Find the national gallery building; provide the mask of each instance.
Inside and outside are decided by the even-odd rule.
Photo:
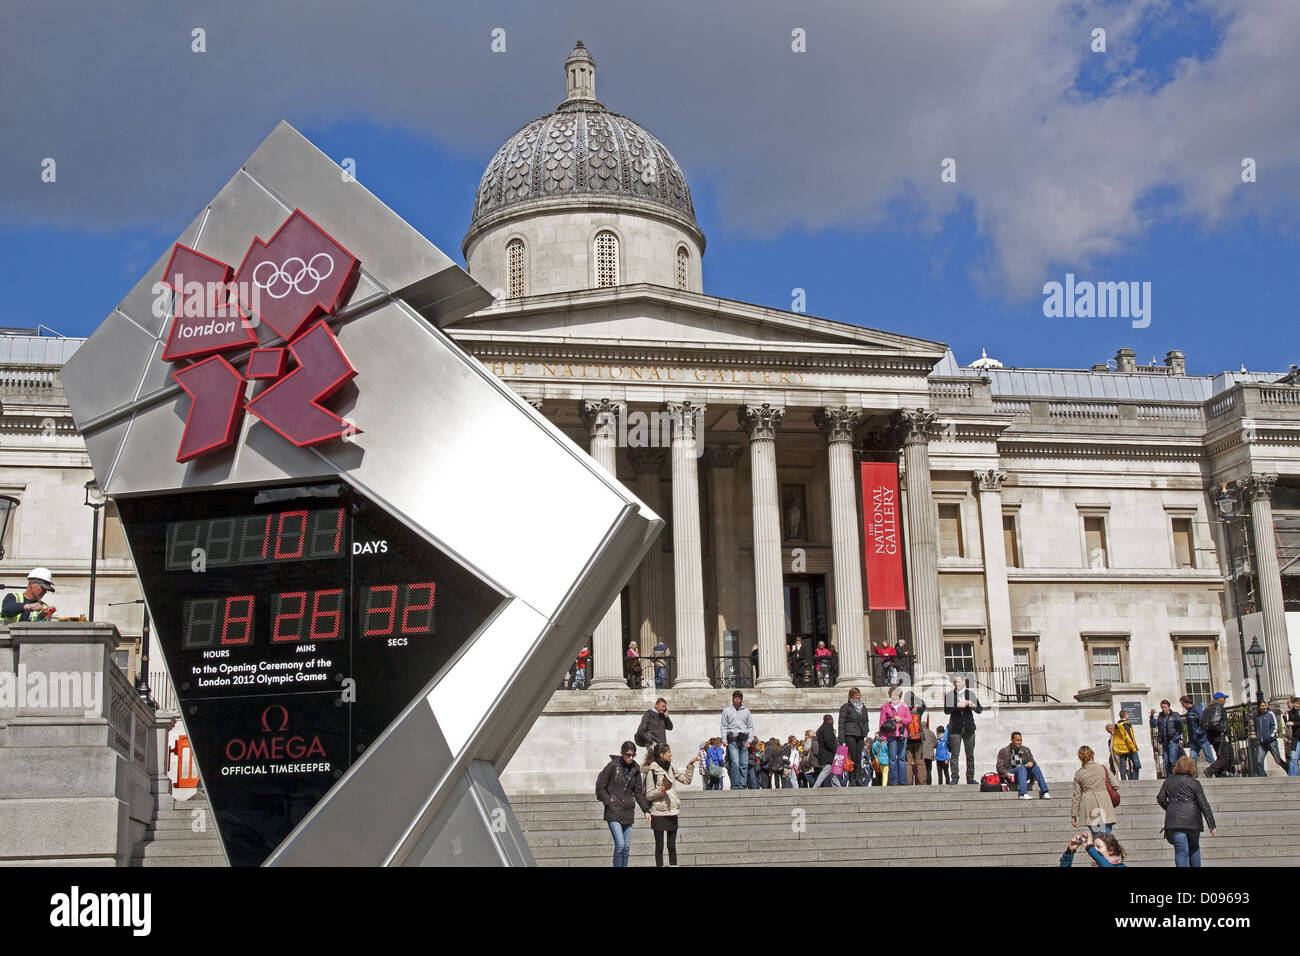
[[[843,690],[793,689],[786,649],[796,638],[836,647],[840,686],[879,683],[872,647],[906,640],[918,679],[957,671],[972,674],[987,702],[1002,701],[1029,734],[1078,715],[1091,728],[1128,700],[1148,708],[1186,693],[1201,701],[1220,688],[1242,701],[1242,647],[1256,640],[1266,653],[1260,679],[1273,701],[1293,693],[1300,642],[1300,378],[1294,370],[1189,375],[1181,351],[1141,366],[1129,347],[1080,370],[1009,368],[988,357],[961,365],[945,344],[723,298],[704,291],[704,239],[681,166],[655,135],[597,100],[595,60],[580,43],[565,60],[563,98],[554,111],[524,124],[493,155],[478,186],[462,248],[469,275],[496,296],[494,305],[446,328],[447,333],[664,517],[668,527],[592,635],[588,689],[559,691],[504,777],[507,787],[584,788],[656,695],[648,663],[645,690],[628,689],[624,662],[631,642],[645,656],[662,641],[671,657],[665,686],[690,752],[711,733],[733,683],[748,687],[760,735],[801,733],[843,700]],[[91,476],[54,373],[69,346],[34,354],[30,337],[11,335],[0,371],[0,492],[20,499],[0,572],[11,585],[33,565],[46,565],[59,577],[60,610],[84,608],[92,525],[81,485]],[[864,572],[863,462],[898,463],[897,537],[903,553],[906,610],[878,609]],[[110,508],[96,544],[113,601],[139,596]],[[139,607],[123,606],[96,613],[138,640]],[[789,725],[765,727],[762,714],[789,713]],[[552,772],[575,751],[573,779]],[[528,494],[528,462],[519,462],[520,494]],[[123,665],[139,666],[129,645]]]

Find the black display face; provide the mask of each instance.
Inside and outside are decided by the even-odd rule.
[[[117,503],[209,798],[232,865],[261,864],[315,804],[505,600],[504,596],[345,484],[333,483],[118,499]]]

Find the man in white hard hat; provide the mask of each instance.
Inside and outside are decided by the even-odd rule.
[[[20,597],[12,593],[6,594],[0,609],[0,621],[6,623],[40,621],[48,620],[55,612],[55,608],[44,603],[41,598],[48,592],[54,592],[53,575],[46,567],[36,567],[28,574],[28,586]]]

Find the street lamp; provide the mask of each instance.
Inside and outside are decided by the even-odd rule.
[[[144,605],[142,622],[140,665],[138,678],[135,684],[136,692],[147,705],[156,710],[158,705],[152,696],[149,680],[149,663],[150,621],[148,608],[143,598],[128,601],[112,602],[108,607],[137,604]]]
[[[19,505],[19,500],[11,496],[5,495],[0,495],[0,560],[3,560],[5,553],[3,545],[13,512]]]
[[[1260,671],[1263,665],[1266,654],[1265,650],[1259,644],[1257,636],[1252,639],[1251,646],[1246,655],[1255,673],[1256,702],[1263,702],[1262,686],[1260,682]]]
[[[89,599],[88,620],[94,622],[94,608],[96,584],[98,542],[99,530],[99,511],[108,502],[94,478],[85,483],[85,505],[93,509],[93,520]]]

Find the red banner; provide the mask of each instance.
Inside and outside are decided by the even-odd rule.
[[[899,523],[898,467],[897,463],[875,463],[865,462],[860,465],[863,502],[864,542],[869,610],[905,610],[906,606],[903,576],[902,548]]]

